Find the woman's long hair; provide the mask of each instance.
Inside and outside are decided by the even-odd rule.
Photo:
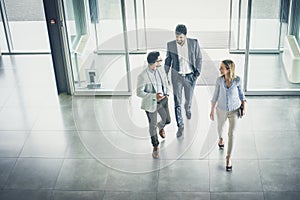
[[[235,69],[235,64],[232,60],[226,59],[227,60],[223,60],[222,62],[225,66],[228,71],[229,69],[229,76],[230,80],[232,80],[236,78]]]

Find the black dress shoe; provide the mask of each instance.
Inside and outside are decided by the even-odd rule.
[[[191,119],[191,111],[186,111],[186,115],[187,119]]]
[[[177,138],[179,138],[183,137],[183,133],[184,127],[179,127],[176,135],[177,135]]]

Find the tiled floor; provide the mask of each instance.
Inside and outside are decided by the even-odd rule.
[[[172,123],[166,128],[167,136],[165,140],[160,140],[161,159],[155,160],[151,158],[151,147],[146,116],[140,108],[140,100],[134,95],[130,97],[72,97],[64,95],[57,96],[55,88],[50,55],[28,56],[3,56],[0,65],[0,200],[25,199],[35,200],[44,199],[58,200],[65,199],[126,199],[130,200],[137,199],[196,199],[213,200],[236,199],[263,200],[300,199],[300,156],[299,152],[300,130],[300,97],[248,97],[248,107],[247,116],[240,120],[236,136],[236,146],[233,157],[233,171],[229,173],[225,171],[225,150],[221,151],[216,147],[217,137],[215,122],[209,120],[209,102],[213,88],[209,86],[197,86],[193,104],[192,119],[186,122],[185,139],[178,141],[175,135],[176,129],[172,97],[170,101]]]

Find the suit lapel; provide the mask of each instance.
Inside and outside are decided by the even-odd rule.
[[[191,66],[192,57],[192,53],[190,52],[193,52],[192,49],[193,44],[192,46],[192,40],[188,38],[187,39],[188,51],[189,63]]]
[[[178,57],[177,44],[175,39],[172,44],[173,46],[172,54],[173,53],[174,53],[178,61]]]

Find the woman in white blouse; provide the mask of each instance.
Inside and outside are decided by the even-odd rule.
[[[215,90],[211,102],[211,109],[210,116],[211,120],[214,120],[214,111],[216,105],[216,112],[217,116],[218,128],[219,139],[218,146],[222,149],[224,148],[223,137],[223,128],[227,118],[229,122],[228,139],[228,145],[226,159],[226,171],[232,171],[231,156],[233,147],[234,135],[240,107],[242,105],[244,109],[241,111],[241,116],[245,115],[245,105],[246,99],[242,89],[242,83],[240,77],[235,74],[235,63],[231,60],[223,60],[220,64],[220,69],[221,76],[217,78],[216,83]]]

